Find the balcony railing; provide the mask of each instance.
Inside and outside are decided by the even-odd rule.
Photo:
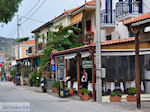
[[[133,3],[129,0],[125,0],[127,1],[121,1],[117,3],[116,4],[116,18],[118,18],[126,16],[130,14],[135,14],[133,15],[137,14],[136,15],[140,13],[142,13],[142,11],[141,6],[142,8],[141,3],[142,1],[138,3],[140,4],[131,4]]]
[[[101,16],[100,15],[101,19],[101,26],[106,25],[114,25],[115,23],[115,10],[112,10],[112,13],[111,11],[107,11],[106,13],[106,10],[102,10],[100,14]]]
[[[86,45],[92,43],[94,38],[94,32],[90,31],[85,34],[82,34],[78,35],[79,37],[77,41],[83,44],[84,45]]]

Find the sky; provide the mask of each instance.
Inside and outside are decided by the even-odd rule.
[[[18,37],[32,37],[33,33],[32,35],[31,31],[34,30],[45,23],[51,20],[55,17],[63,13],[64,9],[66,10],[71,9],[78,6],[83,4],[85,0],[23,0],[21,4],[20,5],[18,12],[16,13],[11,22],[7,23],[9,24],[0,23],[0,36],[10,38],[17,38],[17,17],[16,15],[19,15],[20,20],[19,22],[21,23],[19,32],[20,36]],[[28,13],[32,8],[33,8],[33,10],[29,13]],[[44,1],[44,3],[40,8],[40,6]],[[35,21],[31,20],[32,19],[37,20],[39,21]],[[36,7],[34,8],[35,4],[37,4]],[[36,10],[36,13],[33,15],[33,14]],[[25,19],[27,18],[31,18],[31,19]],[[33,16],[31,16],[32,14]]]

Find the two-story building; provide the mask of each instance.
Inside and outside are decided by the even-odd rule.
[[[149,11],[148,5],[149,3],[148,1],[140,0],[101,0],[101,8],[100,12],[101,26],[102,53],[102,67],[106,69],[106,76],[103,81],[103,91],[107,93],[108,89],[112,91],[119,87],[122,91],[126,90],[130,85],[135,86],[135,63],[134,65],[135,60],[134,55],[135,55],[134,50],[134,41],[135,39],[133,33],[129,31],[127,27],[123,23],[124,20],[133,18]],[[94,81],[92,76],[95,75],[95,71],[91,71],[95,68],[95,63],[92,61],[95,60],[93,56],[95,54],[91,51],[95,48],[96,36],[96,16],[95,12],[96,8],[96,0],[91,1],[87,2],[79,7],[69,11],[68,15],[65,12],[51,21],[51,31],[56,24],[57,26],[60,22],[64,25],[73,25],[77,27],[81,28],[82,32],[80,39],[86,45],[81,47],[77,48],[70,49],[62,51],[54,52],[56,63],[56,78],[59,79],[63,74],[63,77],[71,76],[73,80],[78,82],[78,90],[80,83],[81,75],[81,70],[86,69],[89,75],[89,81]],[[143,82],[145,79],[145,70],[144,66],[147,58],[145,58],[148,54],[147,50],[149,47],[148,43],[142,43],[140,54],[141,70],[141,78]],[[93,34],[92,36],[93,38],[89,41],[87,37],[84,37],[85,34],[89,32]],[[87,68],[83,68],[83,60],[84,64],[89,62],[93,66],[85,66]],[[48,27],[42,27],[39,32],[45,31],[44,28],[47,28],[47,31],[50,30]],[[62,68],[59,68],[59,62],[62,62],[61,65],[66,65]],[[141,82],[143,92],[146,85]],[[34,30],[33,33],[37,33],[35,32],[39,30]],[[116,87],[115,83],[119,82]],[[145,29],[148,31],[150,28]],[[57,22],[58,24],[54,23]]]

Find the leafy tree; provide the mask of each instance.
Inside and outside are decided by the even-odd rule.
[[[19,11],[18,10],[19,4],[20,4],[22,0],[0,0],[0,22],[9,23],[7,22],[11,21],[13,16],[14,16],[15,12]]]
[[[57,51],[64,50],[77,47],[81,46],[82,44],[77,41],[78,37],[78,35],[81,31],[80,29],[73,26],[70,26],[62,27],[62,25],[59,25],[57,26],[56,27],[57,30],[59,27],[59,30],[55,32],[49,32],[47,39],[48,41],[45,47],[46,47],[43,52],[43,55],[41,57],[41,65],[42,67],[46,65],[49,66],[50,66],[49,61],[50,63],[50,55],[52,51]]]
[[[22,42],[30,40],[29,39],[29,37],[23,37],[25,38],[21,38],[16,41],[20,43],[21,42]]]
[[[78,35],[81,31],[82,30],[74,26],[68,26],[66,27],[61,27],[61,29],[55,32],[53,32],[53,34],[52,41],[49,41],[47,44],[47,46],[51,46],[53,49],[54,50],[59,50],[57,51],[64,50],[77,47],[81,46],[82,44],[77,41],[78,37]]]
[[[35,33],[33,37],[35,40],[35,48],[37,54],[38,48],[38,40],[40,37],[41,36],[37,33]]]

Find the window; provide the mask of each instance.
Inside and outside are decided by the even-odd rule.
[[[89,21],[86,21],[86,28],[87,32],[90,31],[91,31],[91,20],[87,20]]]
[[[109,36],[106,36],[106,40],[111,40],[111,35],[107,35]]]
[[[129,37],[134,37],[134,33],[133,35],[132,31],[129,31]]]
[[[28,52],[29,53],[27,49],[25,53],[26,53],[26,56],[28,56]]]

